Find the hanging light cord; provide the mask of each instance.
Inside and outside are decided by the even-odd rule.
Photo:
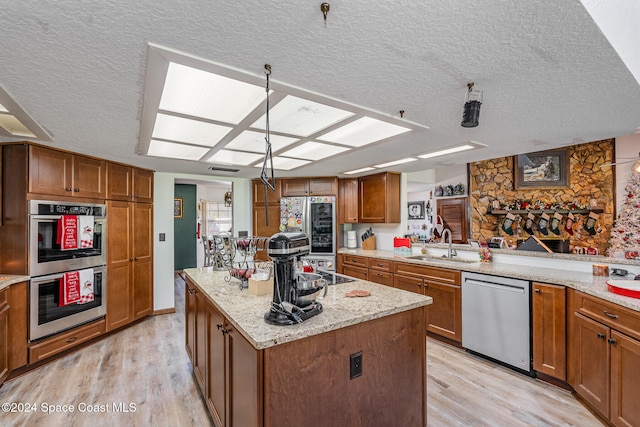
[[[275,191],[275,179],[273,166],[272,149],[270,141],[269,103],[269,80],[271,72],[271,67],[269,64],[265,64],[266,86],[266,91],[267,95],[266,104],[265,145],[266,143],[265,156],[261,170],[260,178],[264,185],[265,199],[265,214],[266,226],[269,227],[268,202],[268,190]],[[271,171],[269,178],[267,170]]]

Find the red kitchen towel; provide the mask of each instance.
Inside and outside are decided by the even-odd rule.
[[[93,248],[93,240],[94,216],[83,215],[78,217],[78,231],[80,244],[80,248]]]
[[[68,272],[63,274],[63,276],[60,280],[60,289],[59,306],[61,307],[78,302],[80,300],[81,294],[80,274],[77,270],[72,272]]]
[[[73,250],[78,249],[79,245],[78,238],[78,217],[75,215],[62,215],[58,223],[58,230],[56,243],[60,245],[61,250]]]
[[[80,291],[80,296],[77,304],[83,304],[89,302],[94,301],[94,270],[91,268],[87,269],[79,270]]]
[[[410,238],[400,238],[394,237],[394,248],[402,247],[406,247],[410,248],[411,247],[411,243]]]

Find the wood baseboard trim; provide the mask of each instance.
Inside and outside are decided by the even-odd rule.
[[[158,310],[154,310],[151,314],[153,316],[158,315],[171,314],[176,312],[175,306],[170,308],[162,309]]]

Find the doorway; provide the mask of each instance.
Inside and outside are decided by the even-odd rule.
[[[174,207],[174,271],[178,271],[187,268],[195,268],[197,264],[197,235],[196,237],[197,222],[196,185],[186,184],[174,184],[174,200],[176,204]],[[182,206],[180,208],[175,206]]]

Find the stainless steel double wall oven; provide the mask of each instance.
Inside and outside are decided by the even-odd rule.
[[[106,312],[106,205],[84,203],[31,200],[29,204],[29,273],[31,277],[30,294],[30,313],[29,340],[33,341],[80,325],[104,316]],[[58,223],[63,215],[86,216],[93,217],[93,240],[92,247],[65,250],[61,248]],[[62,290],[60,283],[65,273],[88,268],[93,268],[93,301],[66,305],[61,304]]]

